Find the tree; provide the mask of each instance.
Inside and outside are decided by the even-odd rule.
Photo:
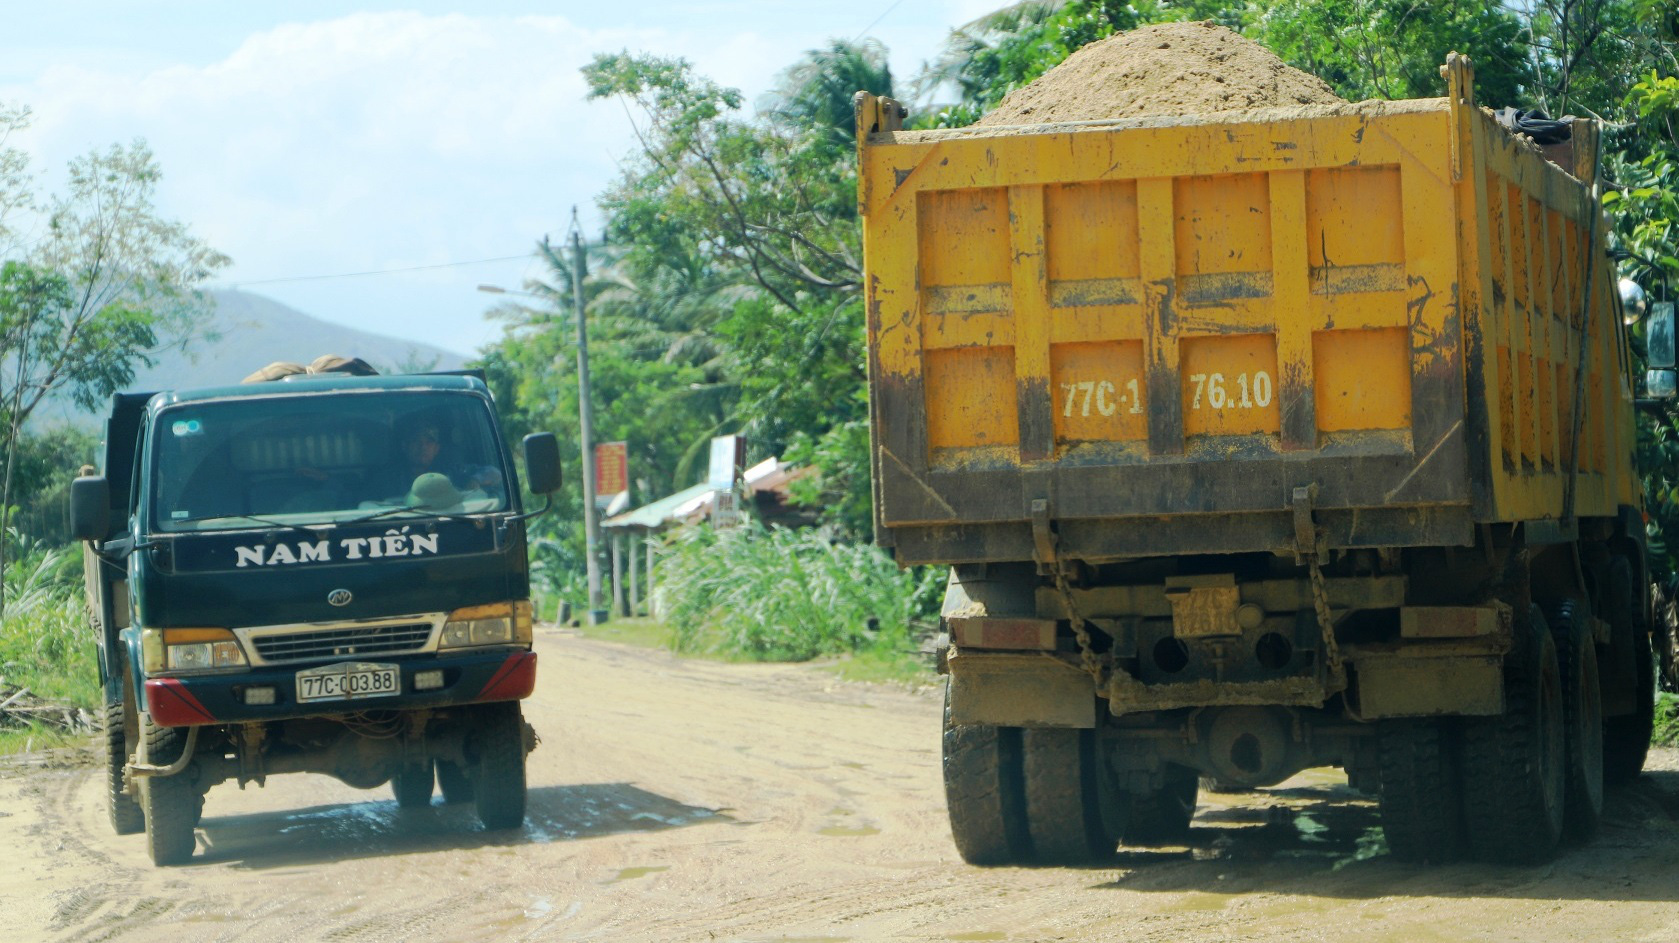
[[[1321,77],[1348,100],[1437,97],[1445,92],[1438,70],[1451,50],[1470,55],[1476,65],[1477,100],[1496,106],[1530,103],[1534,71],[1522,43],[1523,31],[1519,18],[1499,3],[1452,0],[1273,0],[1244,28],[1244,34],[1265,45],[1291,65]]]
[[[80,408],[93,409],[103,397],[131,382],[136,369],[166,345],[187,346],[195,328],[209,312],[209,302],[195,288],[229,260],[192,236],[184,224],[160,217],[152,202],[161,173],[147,145],[137,140],[128,146],[117,145],[70,161],[67,190],[43,202],[27,190],[26,161],[16,150],[0,150],[0,209],[42,210],[42,234],[25,259],[6,260],[0,270],[0,422],[3,426],[6,469],[0,480],[0,533],[9,523],[14,460],[25,423],[43,402],[61,395]],[[0,128],[18,128],[28,111],[0,108]],[[9,232],[0,216],[0,237]]]
[[[888,63],[886,47],[873,39],[860,42],[834,40],[826,48],[808,51],[800,60],[782,72],[775,87],[761,103],[761,111],[771,120],[796,132],[810,131],[842,151],[849,151],[855,143],[853,97],[860,90],[888,98],[894,94],[893,80]]]
[[[644,313],[665,310],[688,329],[675,334],[716,356],[705,387],[728,411],[713,432],[745,432],[758,455],[776,454],[800,438],[815,439],[866,414],[861,294],[861,247],[857,218],[851,99],[858,85],[882,95],[893,91],[883,51],[877,44],[836,42],[808,53],[783,73],[759,120],[739,118],[740,95],[693,74],[685,61],[626,55],[598,57],[585,71],[594,97],[618,97],[640,113],[641,155],[603,198],[611,241],[628,247],[620,261],[625,286],[637,285]],[[866,461],[844,475],[866,480]]]

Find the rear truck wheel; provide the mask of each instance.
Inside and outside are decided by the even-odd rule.
[[[486,830],[503,830],[521,827],[525,819],[526,805],[526,773],[522,715],[517,701],[488,704],[479,710],[475,738],[477,759],[474,789],[477,813]]]
[[[169,777],[147,776],[140,778],[140,805],[143,811],[148,853],[156,866],[179,865],[190,859],[195,847],[194,830],[201,813],[202,801],[189,766],[187,770]],[[146,747],[146,762],[151,765],[168,765],[179,758],[184,747],[186,735],[183,729],[156,726],[146,714],[140,714],[140,724]]]
[[[1104,823],[1099,792],[1094,730],[1057,728],[1030,728],[1022,731],[1022,763],[1027,830],[1030,838],[1033,860],[1040,864],[1073,865],[1096,862],[1112,856],[1117,843]]]
[[[470,778],[460,766],[453,762],[445,760],[437,760],[435,764],[436,779],[445,804],[456,804],[473,801],[474,791]]]
[[[1566,745],[1562,683],[1555,643],[1538,608],[1531,606],[1525,626],[1518,624],[1516,644],[1507,658],[1504,672],[1505,710],[1502,715],[1463,718],[1460,778],[1469,848],[1479,860],[1526,865],[1547,860],[1554,854],[1563,833],[1566,784]]]
[[[1021,750],[1022,732],[1019,728],[972,725],[956,726],[951,723],[950,690],[946,684],[942,744],[942,763],[948,812],[954,841],[962,860],[973,865],[1002,865],[1022,862],[1027,859],[1028,840],[1025,828]]]
[[[124,767],[134,753],[138,742],[137,733],[127,719],[130,713],[121,699],[113,703],[106,703],[104,710],[103,736],[107,763],[106,776],[106,792],[108,816],[115,833],[119,835],[139,834],[145,827],[145,817],[140,805],[135,798],[124,791]]]
[[[1611,565],[1608,581],[1608,616],[1616,632],[1631,628],[1635,653],[1634,712],[1606,718],[1604,724],[1604,779],[1607,784],[1616,785],[1632,781],[1642,772],[1647,756],[1654,725],[1654,707],[1656,688],[1656,667],[1649,634],[1634,608],[1636,597],[1631,563],[1624,557],[1616,557]]]
[[[1382,826],[1391,854],[1400,861],[1442,864],[1455,860],[1462,854],[1464,831],[1457,766],[1448,730],[1442,721],[1406,718],[1380,721],[1377,730],[1379,805]]]
[[[1596,646],[1589,624],[1586,606],[1577,600],[1567,600],[1556,607],[1549,618],[1557,649],[1563,694],[1566,747],[1565,824],[1569,836],[1585,841],[1596,833],[1602,815],[1604,784],[1604,718]]]
[[[429,806],[433,792],[434,784],[433,764],[429,761],[423,764],[405,764],[392,779],[391,783],[399,808],[405,809],[422,808]]]
[[[1195,770],[1174,764],[1165,764],[1165,782],[1162,788],[1146,793],[1119,793],[1119,800],[1127,806],[1117,819],[1125,823],[1120,836],[1125,843],[1136,845],[1157,845],[1182,841],[1187,836],[1199,794],[1200,776]]]

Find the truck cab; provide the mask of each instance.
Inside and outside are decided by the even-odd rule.
[[[446,802],[474,801],[485,828],[516,828],[524,819],[526,754],[535,741],[518,708],[535,684],[525,513],[513,463],[482,378],[466,375],[359,377],[301,375],[276,382],[114,397],[106,423],[103,470],[86,469],[72,487],[72,517],[86,550],[88,600],[96,621],[105,696],[110,816],[118,833],[145,831],[154,862],[173,865],[191,856],[205,792],[222,781],[257,782],[282,772],[323,772],[362,789],[391,784],[402,807],[428,806],[437,782]],[[523,443],[533,491],[548,494],[559,487],[557,449],[551,434],[541,432]]]

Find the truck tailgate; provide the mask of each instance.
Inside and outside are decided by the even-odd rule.
[[[1454,125],[1444,99],[1217,116],[944,132],[877,132],[860,139],[860,197],[865,218],[878,523],[903,560],[1031,559],[1035,551],[1032,521],[1052,522],[1062,545],[1088,557],[1277,549],[1291,545],[1294,490],[1314,484],[1319,519],[1338,546],[1467,543],[1470,527],[1456,200],[1451,167]]]

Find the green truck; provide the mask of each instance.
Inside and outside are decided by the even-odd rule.
[[[359,789],[391,784],[402,808],[428,805],[438,785],[446,802],[474,801],[484,828],[518,828],[525,816],[525,757],[536,741],[519,708],[536,683],[525,522],[543,510],[524,511],[511,458],[482,377],[468,373],[402,376],[299,375],[274,382],[186,391],[116,394],[105,421],[102,471],[87,467],[72,484],[72,526],[84,545],[85,576],[104,690],[108,812],[118,834],[145,833],[153,862],[173,865],[191,858],[206,792],[233,779],[241,786],[287,772],[325,773]],[[536,433],[522,443],[531,492],[548,496],[560,486],[558,449],[552,433]]]

